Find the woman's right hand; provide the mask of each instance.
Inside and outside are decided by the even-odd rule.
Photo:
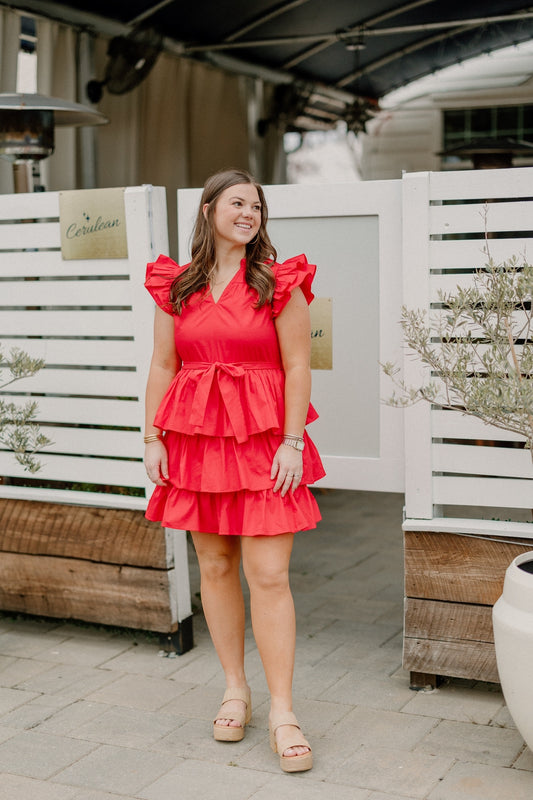
[[[168,476],[168,456],[166,448],[163,442],[159,440],[145,444],[145,449],[144,462],[147,474],[150,480],[158,486],[165,486]]]

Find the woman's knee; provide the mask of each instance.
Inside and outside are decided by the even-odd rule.
[[[251,593],[257,590],[268,592],[283,593],[290,590],[288,569],[283,565],[278,566],[274,565],[260,565],[256,568],[249,564],[244,564],[244,571]]]
[[[193,538],[200,568],[202,580],[218,581],[238,576],[240,564],[240,547],[233,541],[222,541],[218,539],[206,538],[209,534],[193,534]]]

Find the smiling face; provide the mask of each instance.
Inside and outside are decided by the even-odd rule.
[[[261,223],[261,203],[257,189],[253,184],[236,184],[224,190],[217,199],[213,215],[214,230],[216,245],[230,245],[244,248],[258,233]],[[206,204],[203,209],[205,216],[208,208]]]

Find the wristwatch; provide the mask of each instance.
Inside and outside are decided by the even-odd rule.
[[[283,444],[294,448],[299,451],[303,451],[305,445],[303,439],[288,438],[284,438],[282,442]]]

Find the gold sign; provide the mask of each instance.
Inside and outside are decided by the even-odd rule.
[[[59,192],[61,247],[63,260],[88,259],[102,259],[127,258],[128,254],[127,244],[124,193],[124,188],[102,189]]]
[[[317,369],[330,370],[333,368],[332,361],[332,298],[315,298],[311,304],[310,308],[311,322],[311,336],[312,340],[311,353],[311,369]]]

